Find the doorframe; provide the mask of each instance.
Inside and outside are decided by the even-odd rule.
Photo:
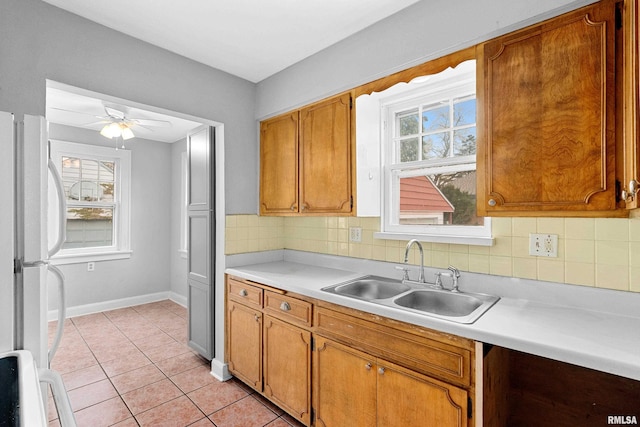
[[[53,87],[70,92],[100,99],[106,101],[176,117],[197,122],[214,128],[215,134],[214,148],[215,152],[215,237],[215,306],[215,315],[214,347],[216,356],[211,362],[211,374],[218,379],[223,380],[229,379],[230,375],[224,362],[224,271],[226,267],[225,262],[225,224],[226,220],[225,191],[225,154],[224,123],[146,104],[93,91],[46,79],[46,87]],[[187,295],[184,296],[186,302]]]

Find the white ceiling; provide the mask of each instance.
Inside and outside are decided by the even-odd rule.
[[[186,1],[160,0],[43,0],[48,3],[108,27],[202,63],[238,76],[253,82],[258,82],[327,47],[415,3],[420,0],[192,0]]]

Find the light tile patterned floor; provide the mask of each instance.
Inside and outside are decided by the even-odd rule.
[[[147,304],[67,319],[62,341],[51,366],[62,375],[79,427],[122,426],[154,426],[281,427],[302,426],[289,416],[236,379],[221,383],[210,375],[208,362],[190,350],[187,345],[187,309],[171,301],[165,300]],[[49,398],[49,426],[59,426],[55,406]],[[55,331],[56,323],[49,323],[50,340]]]

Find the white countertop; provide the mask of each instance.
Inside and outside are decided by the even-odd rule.
[[[288,291],[471,339],[553,359],[626,377],[640,380],[640,295],[634,293],[475,274],[462,272],[460,290],[498,295],[502,298],[473,324],[462,324],[322,291],[324,287],[340,283],[370,274],[400,279],[400,273],[394,270],[395,264],[291,251],[284,251],[263,258],[258,255],[237,258],[225,272],[232,275],[266,284]],[[426,269],[428,281],[430,273],[438,269]]]

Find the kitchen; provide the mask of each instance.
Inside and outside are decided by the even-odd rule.
[[[267,249],[288,249],[327,253],[332,246],[343,248],[335,254],[400,262],[404,244],[392,242],[366,246],[368,237],[360,244],[320,237],[329,229],[340,235],[350,227],[360,226],[372,235],[378,225],[376,219],[348,218],[335,219],[293,218],[270,218],[257,216],[258,184],[258,154],[256,121],[387,75],[506,31],[509,26],[518,27],[583,5],[589,2],[540,2],[520,10],[495,2],[490,5],[465,4],[472,11],[458,14],[462,24],[454,30],[435,18],[426,2],[420,2],[412,9],[351,39],[349,43],[341,43],[257,84],[206,67],[148,45],[42,3],[34,1],[15,2],[2,5],[2,30],[7,32],[2,45],[2,71],[0,111],[43,115],[45,110],[45,79],[50,79],[224,123],[225,131],[225,180],[229,183],[224,190],[227,217],[225,254],[229,255]],[[495,246],[460,253],[456,245],[435,245],[433,265],[442,266],[450,263],[473,272],[618,289],[637,293],[638,267],[631,256],[637,245],[637,225],[635,219],[584,219],[542,218],[497,218],[492,224]],[[553,260],[533,260],[523,253],[530,232],[557,234],[566,240],[564,257]],[[392,48],[396,41],[384,31],[394,25],[409,29],[418,42],[403,49]],[[213,366],[223,367],[223,308],[219,304],[217,312],[216,356]],[[443,39],[429,37],[420,30],[421,26],[437,28]],[[588,258],[579,248],[591,244],[595,254]],[[347,65],[332,68],[325,65],[343,63],[348,60]],[[460,7],[442,4],[441,8],[453,8],[452,14]],[[189,78],[175,79],[176,70]],[[119,59],[115,61],[104,60],[105,56]]]

